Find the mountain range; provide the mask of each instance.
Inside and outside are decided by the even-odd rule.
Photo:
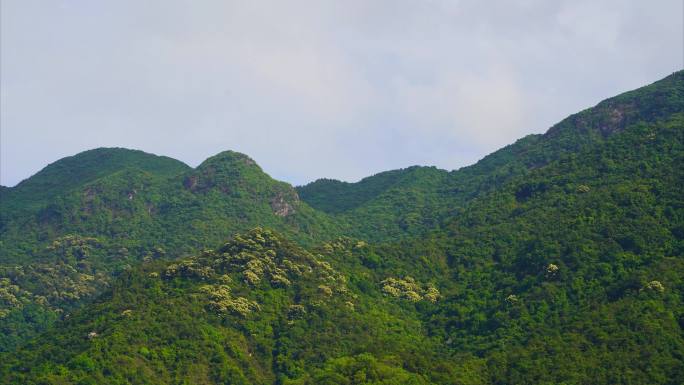
[[[353,184],[326,178],[298,187],[272,179],[247,155],[225,150],[193,168],[175,159],[122,148],[98,148],[59,160],[14,187],[0,188],[0,382],[11,384],[680,384],[684,371],[684,70],[649,85],[614,97],[566,118],[541,135],[529,135],[483,158],[476,164],[453,171],[417,166],[375,174]]]

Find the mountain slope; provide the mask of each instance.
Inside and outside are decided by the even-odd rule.
[[[5,357],[0,373],[3,382],[46,383],[172,383],[187,381],[198,384],[226,383],[245,384],[288,383],[338,383],[343,370],[358,372],[374,383],[427,384],[430,377],[449,374],[448,367],[437,368],[438,356],[427,348],[433,343],[420,335],[419,323],[414,319],[403,319],[405,301],[387,299],[376,293],[376,301],[370,304],[358,297],[361,292],[347,284],[349,277],[332,268],[325,255],[301,249],[268,230],[255,229],[246,234],[238,236],[220,248],[174,264],[150,264],[124,275],[109,292],[95,304],[69,317],[61,327],[45,335],[12,357]],[[401,364],[418,351],[430,361],[431,372],[404,368]],[[350,355],[347,360],[334,360],[339,355]],[[426,363],[416,360],[417,368]]]
[[[684,374],[681,358],[684,351],[684,305],[682,301],[684,290],[684,238],[681,229],[684,222],[684,197],[680,188],[684,183],[684,116],[680,113],[653,124],[637,123],[578,154],[570,154],[472,202],[448,223],[448,231],[427,242],[429,246],[441,242],[448,251],[453,281],[458,283],[452,296],[443,301],[438,312],[430,316],[430,331],[441,334],[461,351],[486,352],[491,383],[676,383]]]
[[[382,173],[356,183],[322,180],[298,188],[304,201],[335,216],[338,221],[349,224],[351,234],[378,242],[407,235],[417,236],[437,227],[455,214],[456,210],[482,194],[493,191],[513,178],[520,177],[557,159],[564,154],[581,152],[597,143],[602,143],[612,135],[637,122],[654,123],[684,109],[684,71],[679,71],[650,85],[605,100],[593,107],[570,116],[552,127],[544,135],[529,135],[485,157],[474,165],[452,171],[447,175],[439,170],[419,167]]]

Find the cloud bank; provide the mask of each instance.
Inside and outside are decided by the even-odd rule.
[[[353,181],[376,172],[419,164],[451,169],[464,166],[526,134],[543,132],[552,124],[607,97],[654,81],[684,67],[683,11],[681,0],[645,1],[532,0],[483,2],[474,0],[280,1],[60,1],[10,0],[2,1],[0,32],[0,184],[13,185],[55,160],[90,148],[120,146],[171,156],[193,165],[220,151],[230,149],[248,153],[272,176],[299,185],[323,176]]]

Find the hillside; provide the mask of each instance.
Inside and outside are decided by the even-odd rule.
[[[80,186],[55,199],[45,220],[45,207],[20,224],[14,217],[2,231],[2,242],[18,250],[31,250],[30,258],[19,264],[21,253],[9,255],[2,269],[3,341],[6,353],[0,353],[0,382],[35,384],[135,383],[356,384],[680,384],[684,370],[684,70],[648,86],[617,96],[565,119],[541,135],[531,135],[484,158],[475,165],[449,172],[421,166],[383,173],[350,184],[326,179],[298,188],[271,179],[248,156],[227,151],[178,174],[156,175],[149,170],[127,167]]]
[[[340,222],[349,224],[349,233],[361,238],[377,241],[383,241],[407,235],[418,236],[439,226],[454,215],[459,208],[481,195],[495,190],[512,179],[520,177],[559,158],[563,154],[580,152],[605,141],[612,135],[637,122],[654,123],[684,110],[684,71],[679,71],[650,85],[605,100],[593,107],[570,116],[552,127],[543,135],[529,135],[485,157],[476,164],[446,173],[435,168],[417,167],[386,172],[364,179],[356,183],[348,183],[332,180],[319,180],[298,188],[301,198],[312,206],[331,214]]]
[[[468,204],[441,230],[423,239],[374,246],[350,239],[338,239],[307,252],[268,230],[256,229],[216,249],[180,263],[147,265],[122,277],[108,295],[67,319],[61,328],[45,335],[18,353],[5,367],[6,380],[30,383],[125,382],[132,378],[145,383],[166,383],[191,379],[197,383],[352,383],[435,384],[560,383],[578,384],[649,383],[676,384],[682,376],[684,310],[683,209],[684,113],[652,124],[636,123],[581,152],[564,156],[506,184]]]
[[[678,113],[653,124],[635,123],[607,139],[576,154],[568,154],[471,203],[448,223],[447,230],[428,241],[428,245],[443,244],[448,251],[453,281],[458,283],[453,296],[440,303],[440,311],[430,315],[430,330],[475,355],[486,352],[487,372],[493,383],[675,383],[684,375],[681,358],[684,351],[683,255],[684,251],[684,199],[681,188],[684,184],[684,114]]]
[[[374,378],[392,383],[428,383],[428,378],[450,373],[445,367],[430,375],[412,373],[401,365],[419,350],[422,356],[415,365],[422,365],[429,356],[435,359],[429,366],[437,368],[439,360],[429,338],[420,336],[420,323],[411,317],[412,300],[384,298],[375,288],[370,296],[349,284],[350,277],[333,268],[327,261],[333,252],[352,256],[351,251],[365,248],[359,244],[339,241],[312,252],[299,248],[273,232],[257,228],[235,238],[219,248],[173,264],[147,264],[122,276],[110,291],[94,304],[68,317],[60,327],[46,334],[3,363],[1,374],[5,382],[36,383],[176,383],[186,381],[198,384],[223,383],[246,384],[276,383],[337,383],[341,377],[340,368],[353,372],[362,369],[370,381]],[[419,287],[419,301],[430,307],[439,293],[432,286]],[[415,347],[417,337],[424,341]]]
[[[326,231],[325,226],[332,226],[325,217],[301,203],[295,190],[285,183],[276,181],[266,175],[256,163],[244,155],[227,151],[208,159],[194,170],[168,158],[159,158],[137,151],[118,149],[96,149],[56,162],[37,174],[3,193],[1,234],[4,247],[0,253],[0,262],[27,262],[53,240],[61,236],[77,234],[81,236],[102,237],[114,248],[124,247],[142,254],[157,247],[164,247],[172,250],[174,257],[193,250],[195,246],[187,242],[197,236],[197,244],[215,242],[237,231],[263,224],[306,239]],[[140,156],[150,158],[149,162],[142,161]],[[200,225],[214,228],[196,228]]]
[[[261,225],[276,229],[302,242],[311,243],[314,237],[325,238],[336,234],[337,225],[299,200],[296,191],[286,183],[276,181],[266,175],[256,163],[245,155],[228,151],[210,158],[194,169],[184,166],[180,172],[158,167],[156,158],[148,165],[138,168],[142,152],[117,149],[101,149],[87,152],[54,164],[13,188],[9,189],[9,198],[3,200],[3,225],[0,231],[0,275],[7,298],[0,302],[0,351],[11,349],[16,344],[48,326],[62,311],[78,306],[108,285],[110,278],[147,259],[173,259],[194,253],[206,245],[217,244],[233,234]],[[40,205],[46,194],[32,194],[33,186],[46,186],[54,180],[69,180],[75,173],[90,176],[73,185],[58,186],[51,189],[53,196]],[[69,171],[76,159],[85,164]],[[93,159],[102,159],[101,170],[96,166]]]
[[[298,187],[297,190],[301,198],[314,208],[329,213],[341,213],[352,210],[361,206],[372,200],[382,199],[383,194],[391,195],[391,189],[399,189],[416,185],[428,185],[431,178],[440,181],[447,172],[434,168],[414,166],[409,168],[384,172],[365,178],[355,184],[331,179],[320,179],[306,185]]]

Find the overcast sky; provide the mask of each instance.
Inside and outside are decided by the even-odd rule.
[[[193,166],[226,148],[249,154],[273,177],[299,185],[323,177],[353,181],[380,171],[418,164],[453,169],[465,166],[529,133],[541,133],[563,118],[615,94],[653,82],[684,67],[683,0],[635,1],[560,0],[482,1],[411,0],[263,1],[113,1],[1,0],[0,184],[12,186],[59,158],[97,147],[126,147],[174,157]]]

